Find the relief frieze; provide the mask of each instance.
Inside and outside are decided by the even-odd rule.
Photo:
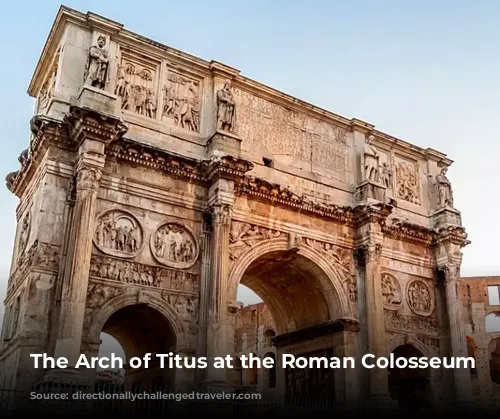
[[[172,306],[184,321],[197,322],[198,318],[199,310],[199,298],[197,297],[181,295],[167,294],[165,291],[162,295],[162,298]]]
[[[189,272],[142,264],[125,260],[102,256],[93,255],[91,260],[90,275],[91,277],[128,284],[173,290],[177,292],[184,292],[197,294],[199,290],[199,284],[198,275]]]
[[[437,335],[439,331],[437,320],[418,316],[404,315],[399,315],[394,311],[388,310],[384,310],[385,318],[385,328],[400,331],[406,331],[414,333],[420,333]]]

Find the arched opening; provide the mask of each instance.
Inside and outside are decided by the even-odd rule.
[[[253,249],[255,254],[231,272],[230,281],[232,287],[231,294],[235,296],[237,286],[248,288],[258,296],[269,311],[274,326],[267,324],[261,311],[254,305],[242,308],[239,312],[240,318],[237,323],[241,329],[246,322],[256,322],[256,330],[261,330],[262,344],[256,346],[267,353],[276,341],[276,354],[271,355],[279,359],[282,353],[292,353],[298,348],[305,348],[302,344],[317,337],[310,335],[320,330],[321,326],[347,315],[348,307],[347,299],[341,300],[342,292],[342,283],[333,271],[333,266],[314,250],[307,248],[296,251],[272,250],[273,246],[266,247],[267,253]],[[314,368],[274,369],[262,372],[262,388],[277,388],[277,395],[284,396],[289,403],[310,403],[319,398],[330,402],[335,399],[334,371]],[[240,334],[243,338],[242,351],[248,353],[259,339],[257,334],[248,327],[246,332]],[[319,348],[313,352],[305,352],[301,349],[294,355],[306,358],[321,356],[333,356],[333,348],[325,342],[325,348]],[[261,358],[265,355],[260,351],[258,354]],[[242,315],[249,319],[241,321]]]
[[[492,339],[489,345],[489,349],[490,357],[489,361],[490,369],[490,374],[491,380],[495,383],[500,385],[500,337],[498,338]]]
[[[247,287],[260,297],[269,309],[276,324],[279,333],[285,333],[307,328],[319,324],[327,322],[330,318],[329,302],[338,299],[331,284],[326,285],[329,281],[324,272],[311,260],[295,252],[288,252],[278,251],[266,254],[253,261],[248,267],[240,280],[240,284]]]
[[[168,353],[174,350],[176,346],[176,336],[169,321],[160,312],[146,304],[135,304],[126,306],[114,312],[107,320],[102,329],[102,333],[111,336],[123,349],[123,356],[125,357],[124,386],[126,391],[167,390],[172,388],[174,379],[174,371],[168,368],[160,368],[160,360],[153,355],[157,353]],[[147,368],[143,366],[138,368],[131,364],[132,358],[144,358],[146,353],[151,353],[152,357]]]
[[[424,410],[428,408],[429,401],[430,381],[430,374],[429,370],[420,368],[416,369],[407,368],[398,368],[388,369],[389,375],[389,389],[392,399],[397,400],[400,407],[410,407],[413,409],[419,409]],[[397,347],[393,352],[395,359],[400,358],[404,358],[408,359],[412,357],[423,357],[422,353],[412,345],[406,344]]]
[[[492,312],[494,313],[489,313],[485,318],[485,331],[488,333],[493,333],[500,332],[500,312]]]

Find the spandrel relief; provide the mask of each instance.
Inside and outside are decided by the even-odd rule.
[[[419,205],[421,203],[420,198],[420,185],[417,166],[414,162],[401,160],[398,160],[395,165],[396,185],[396,197],[403,200]]]
[[[142,245],[143,237],[142,230],[137,220],[131,214],[118,210],[111,210],[101,215],[97,221],[97,227],[95,232],[93,241],[98,249],[107,254],[125,258],[131,258],[135,256]]]
[[[117,71],[115,91],[114,93],[121,98],[121,106],[122,110],[128,111],[148,118],[155,119],[157,110],[156,79],[156,71],[152,68],[125,60],[122,61]]]
[[[407,294],[407,299],[408,305],[413,312],[418,315],[423,316],[428,316],[432,314],[434,310],[434,296],[431,290],[427,284],[423,281],[418,279],[414,279],[408,283],[406,294]]]
[[[171,121],[178,127],[195,132],[199,132],[200,128],[201,96],[201,90],[200,81],[172,71],[168,70],[167,79],[167,83],[164,87],[164,100],[162,114],[162,119]]]
[[[165,223],[159,227],[157,231],[151,236],[151,250],[156,260],[163,265],[181,269],[185,269],[191,267],[196,261],[198,257],[199,251],[198,245],[192,233],[186,227],[176,223]]]

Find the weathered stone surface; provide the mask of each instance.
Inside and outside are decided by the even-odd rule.
[[[408,343],[425,355],[445,350],[441,340],[451,340],[451,353],[462,354],[465,337],[450,284],[443,292],[437,270],[460,269],[462,247],[468,243],[458,212],[452,208],[451,189],[440,169],[452,162],[436,150],[424,150],[376,130],[373,125],[327,112],[239,75],[238,70],[216,62],[210,63],[142,38],[107,19],[62,8],[55,22],[55,28],[36,69],[28,93],[39,100],[28,148],[19,158],[20,169],[7,175],[7,187],[19,197],[18,226],[6,303],[0,370],[17,377],[30,368],[22,358],[28,341],[31,350],[66,356],[72,361],[81,352],[96,355],[102,330],[119,337],[128,357],[151,352],[215,357],[248,351],[252,345],[235,342],[239,309],[236,297],[239,283],[250,287],[266,301],[275,335],[292,334],[296,340],[288,349],[310,354],[321,353],[358,357],[367,351],[381,356]],[[334,375],[314,377],[325,384],[335,380],[335,398],[349,404],[365,398],[390,399],[387,371],[378,368],[366,374],[338,370]],[[232,381],[230,371],[211,369],[171,374],[154,369],[129,373],[125,385],[161,379],[162,385],[180,388],[201,383],[210,388]],[[467,376],[459,376],[464,383],[456,392],[431,386],[430,395],[448,391],[447,397],[467,397]],[[284,391],[290,384],[278,367],[275,391]],[[327,330],[326,337],[307,334],[305,330]],[[360,327],[327,328],[331,325],[360,325]],[[292,393],[301,392],[295,376]]]

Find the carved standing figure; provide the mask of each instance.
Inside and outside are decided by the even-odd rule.
[[[375,147],[373,146],[374,136],[370,135],[368,138],[364,148],[364,172],[365,180],[369,180],[371,181],[378,182],[379,176],[379,155]]]
[[[454,203],[453,202],[453,193],[452,189],[451,184],[446,175],[447,171],[447,168],[442,168],[440,174],[436,175],[435,179],[437,184],[439,204],[438,204],[440,208],[447,207],[445,206],[453,207]]]
[[[97,45],[90,46],[84,76],[85,84],[104,90],[108,80],[108,64],[109,66],[108,52],[104,47],[106,43],[106,38],[102,35],[100,35],[97,41]]]
[[[222,89],[217,92],[217,128],[225,131],[233,132],[235,127],[236,121],[236,105],[232,93],[230,89],[230,81],[226,81]]]

